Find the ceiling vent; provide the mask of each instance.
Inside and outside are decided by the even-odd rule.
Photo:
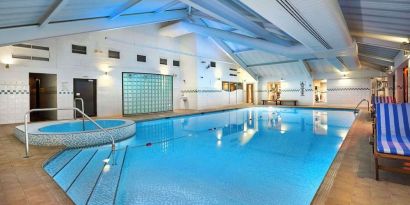
[[[329,50],[334,48],[327,42],[326,41],[309,23],[297,10],[288,0],[277,0],[277,1],[293,18],[297,21],[322,45]],[[342,65],[346,67],[346,65],[341,57],[337,57],[337,59]]]

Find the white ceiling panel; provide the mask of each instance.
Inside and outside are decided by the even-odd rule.
[[[27,25],[36,24],[42,16],[48,9],[53,2],[53,0],[29,0],[31,1],[23,0],[0,0],[0,28]]]
[[[263,63],[278,62],[283,61],[290,60],[292,59],[283,56],[270,54],[262,51],[255,50],[251,50],[251,51],[242,52],[237,54],[237,56],[241,58],[248,66],[251,65],[259,64]]]

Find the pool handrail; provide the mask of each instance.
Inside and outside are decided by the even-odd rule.
[[[84,102],[83,98],[74,98],[73,105],[73,107],[77,107],[76,105],[76,101],[80,101],[81,103],[81,111],[84,112]],[[83,129],[84,132],[85,130],[85,120],[84,115],[82,115]],[[77,116],[75,109],[74,112],[74,117],[75,121],[77,117],[76,114]]]
[[[358,113],[358,108],[361,104],[362,102],[366,101],[367,103],[367,107],[369,112],[370,110],[370,102],[366,99],[362,99],[357,105],[354,110],[355,113]]]
[[[81,114],[95,125],[100,129],[107,133],[110,137],[112,142],[111,147],[112,145],[112,151],[115,151],[115,142],[114,138],[106,129],[101,126],[82,111],[79,109],[75,107],[71,108],[46,108],[36,109],[32,109],[26,112],[25,117],[25,125],[24,129],[25,131],[25,157],[23,158],[29,158],[29,148],[28,129],[28,117],[30,113],[35,112],[49,111],[68,110],[73,110],[78,112]]]

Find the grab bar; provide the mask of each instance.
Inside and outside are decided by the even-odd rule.
[[[73,105],[73,107],[77,107],[76,104],[77,101],[80,101],[81,103],[81,111],[84,112],[84,100],[81,98],[74,98]],[[84,115],[82,115],[83,129],[84,132],[85,130],[85,120]],[[77,114],[75,109],[74,112],[74,118],[76,121],[77,115],[76,117]]]
[[[96,122],[87,115],[82,111],[79,109],[75,107],[71,108],[50,108],[36,109],[32,109],[27,112],[26,111],[25,118],[25,158],[29,158],[29,148],[28,129],[28,117],[30,113],[35,112],[49,111],[68,110],[73,110],[78,112],[84,116],[82,117],[85,117],[100,129],[109,134],[110,137],[112,142],[111,147],[112,145],[112,151],[115,151],[115,142],[114,138],[107,130],[102,127]]]
[[[359,112],[358,108],[361,104],[362,102],[366,101],[367,103],[368,111],[370,111],[370,102],[366,99],[362,99],[357,105],[354,110],[355,113],[358,113]]]

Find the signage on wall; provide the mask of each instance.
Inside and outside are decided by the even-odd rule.
[[[305,85],[303,81],[300,83],[300,88],[301,96],[304,96],[305,90]]]
[[[62,82],[61,85],[61,90],[64,91],[68,91],[69,90],[68,87],[68,82]]]

